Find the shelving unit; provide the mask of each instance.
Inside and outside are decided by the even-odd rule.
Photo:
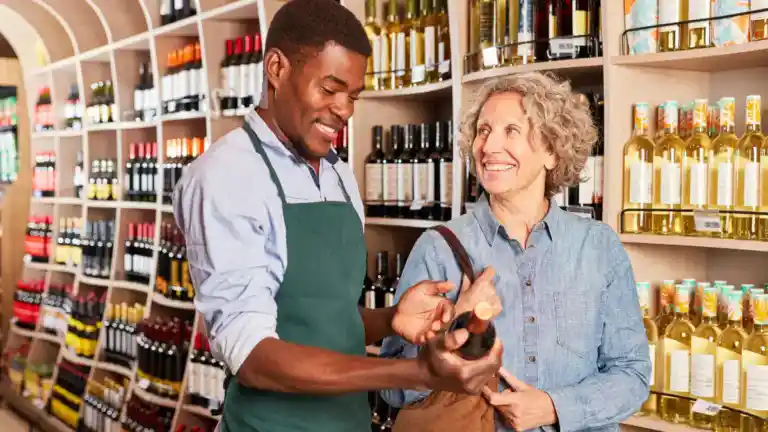
[[[467,106],[482,83],[492,78],[529,71],[549,71],[572,80],[575,86],[603,86],[607,106],[605,124],[604,222],[617,230],[622,203],[622,149],[631,132],[631,106],[637,101],[657,104],[667,99],[715,98],[728,95],[741,100],[748,94],[762,94],[768,100],[768,41],[721,48],[622,57],[619,44],[624,27],[623,2],[602,1],[604,57],[501,67],[463,74],[467,40],[468,1],[450,0],[449,4],[451,67],[452,79],[423,86],[361,94],[350,127],[350,164],[363,192],[365,159],[372,149],[371,127],[451,119],[456,137],[462,108]],[[160,89],[167,52],[189,37],[200,39],[208,99],[218,85],[219,67],[225,39],[240,31],[246,21],[257,22],[263,37],[282,0],[200,0],[198,15],[161,27],[158,0],[7,0],[0,8],[0,22],[20,23],[3,31],[20,56],[25,75],[27,100],[35,100],[37,88],[50,85],[55,113],[61,114],[69,86],[76,82],[83,103],[90,97],[86,86],[98,79],[111,79],[120,116],[130,108],[140,60],[149,60],[155,88]],[[768,281],[768,266],[763,265],[768,243],[715,239],[621,234],[639,281],[691,277],[701,280],[725,279],[743,282]],[[85,125],[81,131],[58,130],[32,133],[31,150],[54,149],[60,162],[71,161],[77,149],[83,149],[86,175],[93,157],[114,157],[117,161],[117,177],[122,180],[128,143],[139,137],[159,142],[158,163],[163,164],[165,139],[189,132],[207,136],[212,143],[239,124],[242,117],[223,118],[210,107],[202,112],[162,115],[150,122],[121,121],[102,125]],[[76,294],[82,284],[107,290],[107,302],[115,291],[125,290],[146,295],[147,314],[151,314],[155,304],[166,310],[193,310],[192,304],[180,304],[153,294],[153,286],[118,280],[118,263],[127,220],[143,215],[155,220],[154,244],[159,242],[161,222],[172,218],[172,207],[158,202],[97,202],[74,199],[68,184],[58,181],[57,197],[30,199],[31,212],[59,217],[63,215],[86,217],[95,213],[113,212],[117,228],[112,273],[106,281],[85,277],[77,269],[54,264],[27,263],[23,274],[45,278],[46,291],[52,278],[73,277]],[[441,222],[404,219],[367,218],[366,239],[369,250],[408,250],[423,230]],[[175,409],[174,426],[182,415],[212,418],[205,410],[185,404],[184,394],[173,402],[148,394],[136,385],[136,371],[95,360],[74,359],[62,343],[41,332],[19,332],[19,336],[62,345],[58,357],[93,365],[91,372],[100,369],[131,376],[130,394]],[[454,145],[452,216],[457,218],[462,212],[463,172],[458,146]],[[652,430],[695,430],[650,419],[632,418],[624,426]],[[344,4],[363,21],[364,0],[344,0]],[[38,43],[44,47],[47,64],[35,64]],[[743,118],[743,106],[737,105],[736,119]],[[195,332],[202,328],[199,317],[195,318]],[[368,353],[379,353],[376,347],[368,347]],[[100,353],[103,331],[96,352]]]

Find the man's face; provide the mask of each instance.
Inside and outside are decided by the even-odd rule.
[[[301,155],[310,159],[318,159],[324,157],[329,151],[337,135],[345,125],[354,112],[354,103],[364,88],[364,79],[367,63],[367,57],[336,44],[329,43],[315,55],[308,54],[302,62],[295,62],[288,70],[285,78],[276,89],[276,101],[275,111],[279,127]]]

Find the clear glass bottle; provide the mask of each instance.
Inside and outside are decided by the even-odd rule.
[[[382,54],[381,53],[381,42],[380,38],[381,30],[376,18],[376,0],[366,0],[365,5],[365,19],[364,28],[370,44],[372,48],[372,54],[368,58],[365,82],[365,86],[366,90],[381,90],[382,83],[380,79]]]
[[[653,209],[667,209],[668,211],[653,212],[653,230],[654,234],[666,235],[671,234],[678,235],[683,234],[682,215],[679,211],[681,207],[682,157],[685,148],[685,144],[678,134],[679,119],[678,118],[679,109],[677,101],[666,101],[660,111],[663,115],[661,122],[661,130],[660,137],[655,145],[654,162],[654,196]]]
[[[726,329],[729,323],[729,294],[734,290],[734,286],[725,284],[724,281],[715,281],[715,287],[719,289],[718,306],[718,322],[721,329]]]
[[[657,409],[657,394],[658,390],[656,378],[656,357],[658,342],[658,328],[655,321],[650,318],[649,308],[650,304],[651,286],[650,282],[636,282],[636,288],[643,317],[643,321],[649,345],[649,352],[651,363],[651,374],[649,379],[650,393],[648,398],[636,415],[652,415],[656,413]]]
[[[746,411],[754,416],[745,420],[743,430],[754,431],[765,431],[766,423],[768,416],[768,374],[768,294],[755,294],[752,300],[754,311],[754,329],[745,343],[742,353],[742,365],[744,372],[744,376],[742,392],[742,402]]]
[[[742,374],[741,357],[743,346],[748,336],[742,325],[743,309],[742,301],[743,293],[738,290],[729,290],[727,297],[727,326],[720,336],[718,343],[717,355],[718,371],[717,403],[726,407],[739,409],[741,400],[741,378]],[[726,409],[720,411],[718,415],[716,430],[720,432],[740,432],[743,416],[737,411]]]
[[[662,283],[659,294],[659,313],[657,314],[656,321],[659,335],[664,335],[668,326],[674,319],[675,315],[674,308],[675,286],[675,280],[664,280]]]
[[[654,144],[648,136],[649,105],[644,102],[635,104],[633,135],[624,146],[624,160],[623,193],[624,209],[650,209],[652,205],[653,177],[653,166]],[[652,230],[651,215],[648,211],[630,211],[623,214],[623,230],[627,233],[647,233]]]
[[[768,175],[768,157],[764,156],[766,152],[765,145],[765,137],[761,132],[760,116],[761,104],[761,99],[759,95],[751,95],[746,98],[745,123],[746,131],[737,144],[736,163],[735,210],[739,211],[762,212],[768,210],[768,194],[763,190],[761,199],[761,176],[763,188],[766,186]],[[742,239],[754,240],[759,238],[761,217],[757,215],[743,214],[736,214],[735,219],[735,237]]]
[[[659,16],[658,23],[665,26],[660,27],[659,42],[659,51],[662,52],[676,51],[687,45],[682,39],[687,35],[687,24],[677,24],[686,20],[684,4],[688,0],[666,0],[659,2]]]
[[[712,155],[711,141],[706,131],[707,99],[696,99],[694,103],[693,118],[693,133],[686,143],[683,159],[683,209],[690,210],[706,210],[709,192],[708,175],[708,169]],[[697,231],[693,213],[686,213],[683,217],[685,233],[692,236],[710,236],[706,231]]]
[[[406,73],[408,69],[407,61],[409,57],[409,53],[406,42],[409,29],[402,23],[400,19],[397,0],[389,0],[386,31],[388,37],[390,81],[388,88],[393,89],[402,88],[407,85],[406,79]]]
[[[709,165],[709,187],[708,209],[724,212],[731,212],[734,208],[734,185],[736,154],[739,140],[735,133],[735,123],[734,119],[735,107],[735,97],[724,97],[719,100],[718,105],[720,116],[720,128],[718,136],[712,142],[713,159]],[[729,238],[733,236],[733,213],[720,213],[721,230],[720,237]]]
[[[406,5],[405,23],[409,30],[406,36],[406,44],[408,51],[408,68],[407,77],[408,85],[417,86],[426,83],[427,77],[424,56],[424,23],[419,10],[417,0],[407,0]]]
[[[718,295],[717,288],[710,286],[703,288],[702,305],[702,316],[701,323],[696,329],[691,339],[691,396],[714,404],[716,395],[716,363],[717,345],[721,332],[717,322],[717,309]],[[716,416],[691,411],[691,423],[694,427],[712,430],[715,425]]]
[[[690,360],[691,338],[695,328],[688,317],[690,298],[690,286],[683,284],[677,284],[675,291],[675,320],[668,326],[664,336],[664,346],[665,372],[664,393],[660,399],[659,408],[661,419],[675,423],[687,423],[690,418],[692,404],[690,398]]]

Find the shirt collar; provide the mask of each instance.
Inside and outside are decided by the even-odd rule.
[[[491,210],[487,195],[483,194],[476,204],[473,213],[488,244],[492,246],[495,239],[500,230],[505,230]],[[551,198],[549,209],[543,220],[536,225],[533,230],[545,229],[550,239],[554,241],[555,238],[561,235],[561,224],[564,211],[559,207],[555,201]]]
[[[262,141],[266,145],[275,148],[281,149],[287,154],[293,157],[296,162],[305,161],[298,153],[291,143],[285,143],[280,140],[256,111],[251,109],[245,118],[256,134]],[[323,159],[334,166],[339,160],[338,156],[332,148]]]

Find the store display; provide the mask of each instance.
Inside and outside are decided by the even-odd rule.
[[[60,285],[60,284],[51,283],[47,291],[43,296],[41,312],[41,330],[45,332],[62,338],[67,332],[69,315],[72,313],[72,299],[73,285],[69,284]]]
[[[54,263],[74,267],[79,267],[82,262],[82,252],[81,229],[82,222],[80,218],[60,218],[54,257]]]
[[[90,367],[86,365],[81,365],[62,359],[58,366],[58,375],[49,400],[47,406],[48,411],[64,423],[73,429],[77,429],[79,418],[79,414],[82,403],[87,381],[90,371]]]
[[[214,410],[220,409],[224,401],[225,389],[226,367],[224,363],[214,358],[210,350],[209,342],[204,333],[198,332],[195,338],[194,347],[189,360],[187,375],[187,393],[190,399],[190,403],[207,409]]]
[[[373,126],[374,151],[367,158],[365,168],[365,200],[368,217],[391,217],[415,219],[449,220],[451,216],[453,162],[452,121],[437,122],[433,128],[431,124],[413,125],[391,125],[388,140],[391,144],[384,150],[383,139],[383,127]]]
[[[127,161],[125,162],[124,179],[124,186],[125,188],[124,199],[130,201],[157,202],[157,197],[159,180],[158,159],[158,146],[157,142],[136,142],[129,145],[129,151]],[[167,157],[171,155],[166,153]]]
[[[169,299],[181,301],[190,301],[194,299],[195,292],[189,272],[189,266],[186,255],[186,246],[182,233],[174,224],[163,224],[161,228],[161,238],[158,250],[156,279],[154,287],[156,292]]]
[[[88,382],[85,398],[83,398],[84,406],[80,423],[80,428],[87,431],[98,432],[110,432],[119,427],[120,411],[123,405],[127,391],[126,388],[130,381],[126,379],[119,383],[107,377],[103,379],[103,383],[93,380]]]
[[[115,200],[119,199],[120,189],[119,189],[116,163],[116,159],[96,159],[91,162],[91,169],[89,175],[89,185],[87,199],[92,200]]]
[[[50,87],[44,86],[39,90],[38,99],[35,106],[33,123],[34,121],[34,130],[37,132],[47,131],[55,129],[55,114],[53,110],[52,102],[51,98]]]
[[[199,4],[199,0],[160,0],[159,5],[159,9],[161,21],[161,25],[167,25],[196,15],[200,9]]]
[[[83,258],[82,268],[85,276],[105,279],[110,277],[112,268],[112,257],[114,244],[115,224],[114,220],[90,220],[86,222],[84,237],[81,241]]]
[[[139,324],[144,316],[144,305],[137,303],[129,307],[127,302],[123,302],[119,304],[107,304],[104,316],[103,326],[105,330],[105,340],[103,346],[103,352],[107,362],[117,364],[129,368],[131,368],[138,355],[137,340],[138,336]]]
[[[39,217],[32,214],[28,220],[24,245],[25,261],[44,263],[48,262],[51,255],[52,243],[52,218],[48,216]]]
[[[174,188],[184,172],[186,166],[192,162],[207,149],[209,143],[207,137],[204,138],[197,137],[193,138],[178,138],[166,140],[165,151],[165,162],[162,167],[163,173],[163,204],[171,204]]]
[[[140,326],[141,331],[137,340],[138,356],[137,387],[162,397],[176,399],[181,391],[182,380],[185,372],[187,357],[192,331],[192,324],[189,320],[182,322],[177,316],[167,320],[156,316],[154,320],[144,320]]]
[[[100,330],[102,326],[101,322],[104,311],[106,296],[106,292],[99,297],[94,292],[90,292],[85,295],[79,294],[72,299],[72,309],[68,321],[67,333],[65,339],[65,343],[70,352],[79,357],[88,358],[94,358]]]
[[[13,315],[15,319],[15,325],[30,330],[35,330],[40,312],[44,288],[44,281],[39,280],[35,281],[21,281],[17,282],[14,294]]]
[[[120,120],[120,114],[115,103],[114,92],[113,86],[111,80],[93,82],[90,86],[91,92],[90,102],[86,107],[86,113],[89,124],[101,124],[114,122]]]
[[[33,176],[33,194],[36,198],[45,197],[51,197],[55,196],[56,184],[56,156],[54,152],[50,151],[38,152],[35,155],[35,162]]]
[[[132,282],[136,282],[145,284],[149,284],[151,272],[154,266],[153,256],[154,250],[153,242],[155,233],[154,223],[134,223],[132,222],[128,224],[128,234],[124,245],[123,270],[125,279]]]
[[[202,61],[199,41],[185,45],[183,48],[168,53],[166,72],[162,79],[161,85],[162,105],[162,114],[168,114],[180,112],[199,111],[205,111],[205,104],[201,102],[204,98],[206,84],[205,78],[202,72]]]
[[[263,59],[261,35],[257,32],[254,36],[246,35],[240,38],[226,40],[226,55],[222,60],[220,66],[221,85],[219,102],[222,115],[227,116],[242,115],[250,109],[261,100],[263,73]]]
[[[159,113],[157,102],[157,93],[154,87],[154,81],[149,62],[142,62],[139,67],[138,82],[134,88],[133,99],[133,105],[134,121],[152,122]]]

